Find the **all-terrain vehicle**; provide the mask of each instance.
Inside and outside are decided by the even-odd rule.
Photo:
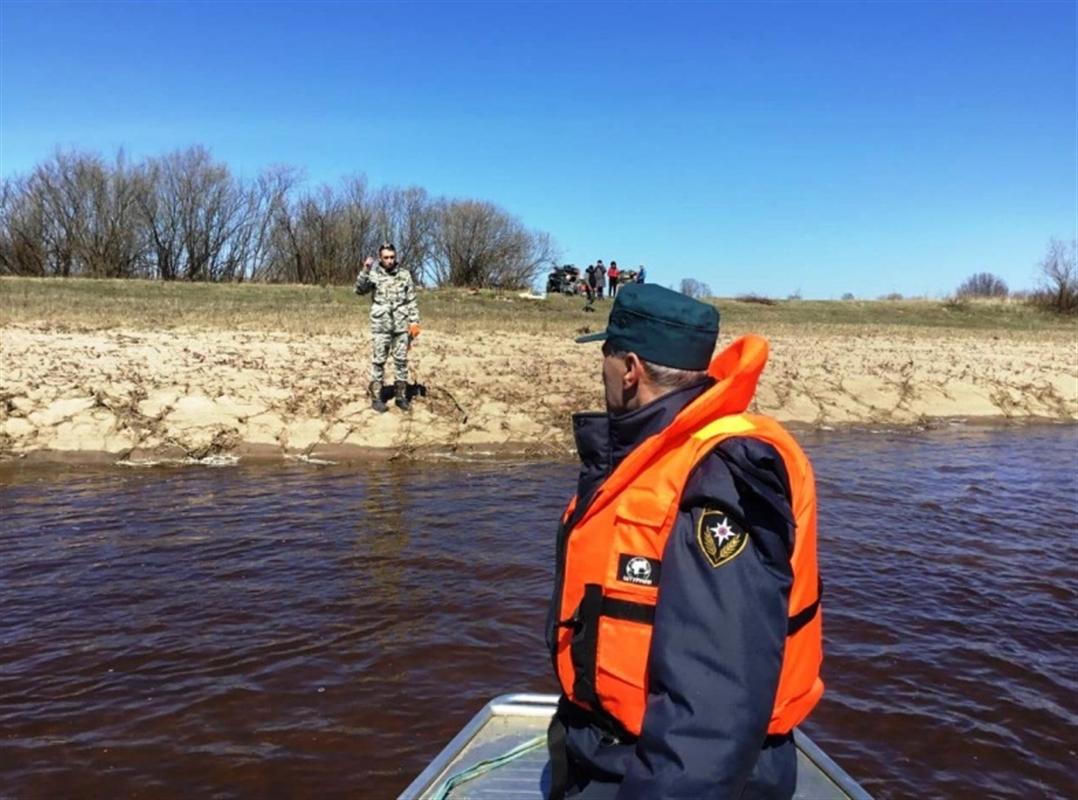
[[[549,273],[546,288],[547,294],[554,293],[572,295],[579,293],[582,283],[580,277],[580,270],[572,265],[565,265],[560,267],[556,267]]]

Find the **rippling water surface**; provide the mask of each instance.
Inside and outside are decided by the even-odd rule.
[[[395,796],[487,698],[509,690],[554,691],[541,631],[551,580],[554,522],[575,480],[569,463],[489,464],[430,463],[321,467],[308,465],[211,468],[9,470],[0,475],[0,790],[16,797]],[[1053,426],[918,433],[826,433],[801,436],[817,468],[821,506],[821,559],[824,569],[827,695],[806,729],[877,797],[1073,797],[1076,783],[1078,541],[1078,427]]]

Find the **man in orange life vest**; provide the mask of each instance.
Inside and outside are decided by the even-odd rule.
[[[576,341],[604,340],[602,370],[608,412],[574,415],[574,431],[582,464],[576,493],[559,528],[554,592],[547,624],[547,641],[562,694],[549,734],[548,796],[586,799],[735,798],[790,798],[796,784],[796,757],[791,730],[807,716],[822,695],[820,584],[816,559],[816,504],[812,468],[793,438],[772,419],[746,413],[767,357],[767,343],[759,337],[743,336],[713,358],[719,321],[717,309],[651,283],[621,287],[605,330]]]

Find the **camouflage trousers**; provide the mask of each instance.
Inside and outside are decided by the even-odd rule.
[[[371,373],[371,380],[380,383],[385,383],[385,365],[391,351],[394,363],[396,381],[408,381],[408,353],[409,335],[406,331],[399,333],[372,331],[372,345],[373,351]]]

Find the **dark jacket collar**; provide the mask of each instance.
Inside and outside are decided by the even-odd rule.
[[[639,443],[661,431],[687,406],[701,395],[714,382],[711,377],[697,384],[671,392],[633,411],[616,416],[601,412],[586,412],[573,415],[574,436],[581,463],[577,494],[579,504],[584,505],[589,500],[595,489]]]

